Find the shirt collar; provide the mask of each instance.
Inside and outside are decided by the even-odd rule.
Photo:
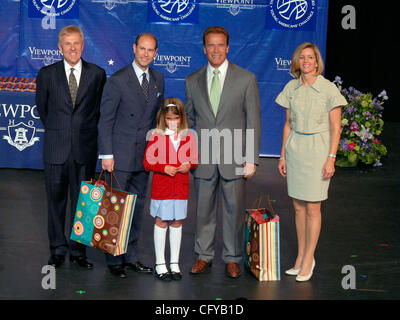
[[[64,60],[64,65],[65,69],[69,71],[71,68],[75,68],[73,69],[79,72],[81,72],[82,68],[82,60],[80,59],[78,63],[73,67],[68,64],[68,63],[64,58],[63,62]]]
[[[229,64],[228,59],[225,59],[225,60],[218,69],[220,72],[221,76],[226,74],[228,67]],[[216,68],[212,67],[210,63],[208,63],[208,72],[211,74],[213,74],[213,72]]]
[[[176,132],[168,128],[166,128],[164,134],[169,136],[173,136]]]
[[[312,85],[309,87],[311,87],[317,91],[320,92],[323,86],[323,81],[324,77],[322,75],[318,75],[316,79]],[[295,86],[295,89],[297,89],[304,85],[300,77],[299,77]]]
[[[141,84],[142,78],[143,73],[146,73],[147,80],[149,81],[150,78],[149,73],[149,68],[148,68],[144,71],[140,68],[137,65],[135,61],[133,61],[132,64],[133,68],[138,79]]]

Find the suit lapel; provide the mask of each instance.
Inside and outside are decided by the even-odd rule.
[[[69,89],[67,78],[66,74],[63,60],[61,60],[57,65],[56,67],[57,81],[59,83],[60,87],[63,87],[65,91],[66,97],[70,102],[72,106],[72,101]]]
[[[146,104],[144,94],[143,94],[141,85],[132,66],[132,64],[131,63],[128,67],[128,85],[133,89],[133,93],[132,93],[135,98],[139,100],[137,104],[135,104],[135,108],[136,106],[140,108],[141,108],[144,113]]]
[[[78,107],[81,100],[87,90],[89,81],[88,80],[90,74],[88,64],[82,58],[82,68],[81,73],[78,90],[76,99],[74,111]]]
[[[213,112],[212,107],[210,100],[208,89],[207,80],[207,65],[199,72],[203,73],[199,76],[198,81],[198,85],[200,92],[204,92],[205,100],[206,100],[209,112],[211,112],[212,116],[215,117]]]
[[[157,98],[158,88],[158,86],[154,75],[152,71],[153,70],[149,68],[150,79],[149,82],[149,98],[152,99]]]
[[[229,62],[226,75],[225,78],[223,88],[222,90],[218,108],[217,115],[221,112],[221,109],[223,112],[224,106],[227,104],[223,102],[228,101],[230,88],[234,82],[234,77],[231,63]]]

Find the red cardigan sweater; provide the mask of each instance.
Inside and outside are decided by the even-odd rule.
[[[147,145],[143,162],[145,170],[154,172],[153,177],[151,193],[151,198],[156,200],[175,199],[188,199],[189,195],[189,172],[183,174],[178,172],[174,177],[167,175],[164,171],[166,165],[171,165],[177,167],[186,162],[190,162],[190,170],[195,169],[197,165],[198,158],[196,138],[192,131],[189,131],[186,137],[182,137],[177,152],[175,149],[168,135],[163,135],[158,132],[153,133]]]

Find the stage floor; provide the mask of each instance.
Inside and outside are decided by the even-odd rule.
[[[106,267],[104,254],[88,247],[87,254],[95,266],[93,270],[85,270],[69,263],[68,259],[56,272],[56,290],[46,290],[42,289],[42,267],[47,264],[49,256],[47,226],[46,200],[43,171],[8,169],[0,169],[0,210],[1,214],[0,231],[0,299],[123,299],[210,300],[247,299],[251,300],[288,299],[342,300],[365,299],[400,299],[400,200],[399,147],[400,127],[399,123],[386,123],[383,139],[390,152],[382,167],[370,169],[338,169],[331,183],[329,198],[322,206],[322,229],[315,257],[316,267],[312,279],[305,283],[296,283],[295,278],[284,275],[284,271],[292,266],[296,253],[296,237],[293,211],[291,202],[287,195],[285,182],[276,171],[277,159],[263,158],[255,176],[248,184],[247,202],[250,207],[259,194],[270,194],[276,212],[280,215],[281,240],[281,280],[273,282],[259,282],[250,274],[244,271],[239,279],[229,279],[224,274],[224,264],[221,258],[221,228],[217,233],[217,253],[212,267],[207,274],[192,276],[187,273],[195,259],[193,251],[194,243],[195,217],[193,191],[189,203],[188,217],[183,226],[180,267],[183,272],[183,280],[165,283],[158,280],[152,275],[144,275],[129,271],[126,280],[111,275]],[[146,213],[140,238],[141,262],[147,265],[154,265],[153,219]],[[356,273],[356,289],[345,290],[342,286],[342,280],[347,274],[342,273],[342,268],[347,265],[354,266]],[[167,244],[166,256],[168,262],[169,248]]]

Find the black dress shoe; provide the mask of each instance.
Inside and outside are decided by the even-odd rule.
[[[168,271],[164,273],[158,274],[156,270],[156,266],[161,265],[165,265],[165,263],[161,264],[157,264],[155,265],[153,271],[154,269],[154,274],[156,278],[162,281],[171,281],[171,275]]]
[[[182,278],[182,274],[181,272],[177,272],[171,271],[170,274],[171,279],[177,281],[181,280]],[[170,263],[170,265],[173,264],[179,264],[177,263]]]
[[[61,266],[65,259],[65,257],[64,255],[60,255],[54,254],[53,256],[52,254],[48,261],[48,264],[56,268],[59,268],[57,267]]]
[[[136,272],[141,273],[152,273],[153,271],[153,269],[149,267],[143,265],[138,261],[134,263],[124,263],[123,265],[132,269]]]
[[[75,263],[82,267],[89,268],[87,269],[91,269],[93,268],[93,264],[89,262],[88,261],[86,256],[74,256],[70,255],[70,261],[75,264]]]
[[[180,272],[171,272],[171,279],[177,281],[181,280],[182,278],[182,273]]]
[[[110,269],[111,274],[118,276],[121,278],[126,278],[127,276],[126,272],[125,271],[125,267],[124,269],[123,265],[108,265],[109,271]]]

